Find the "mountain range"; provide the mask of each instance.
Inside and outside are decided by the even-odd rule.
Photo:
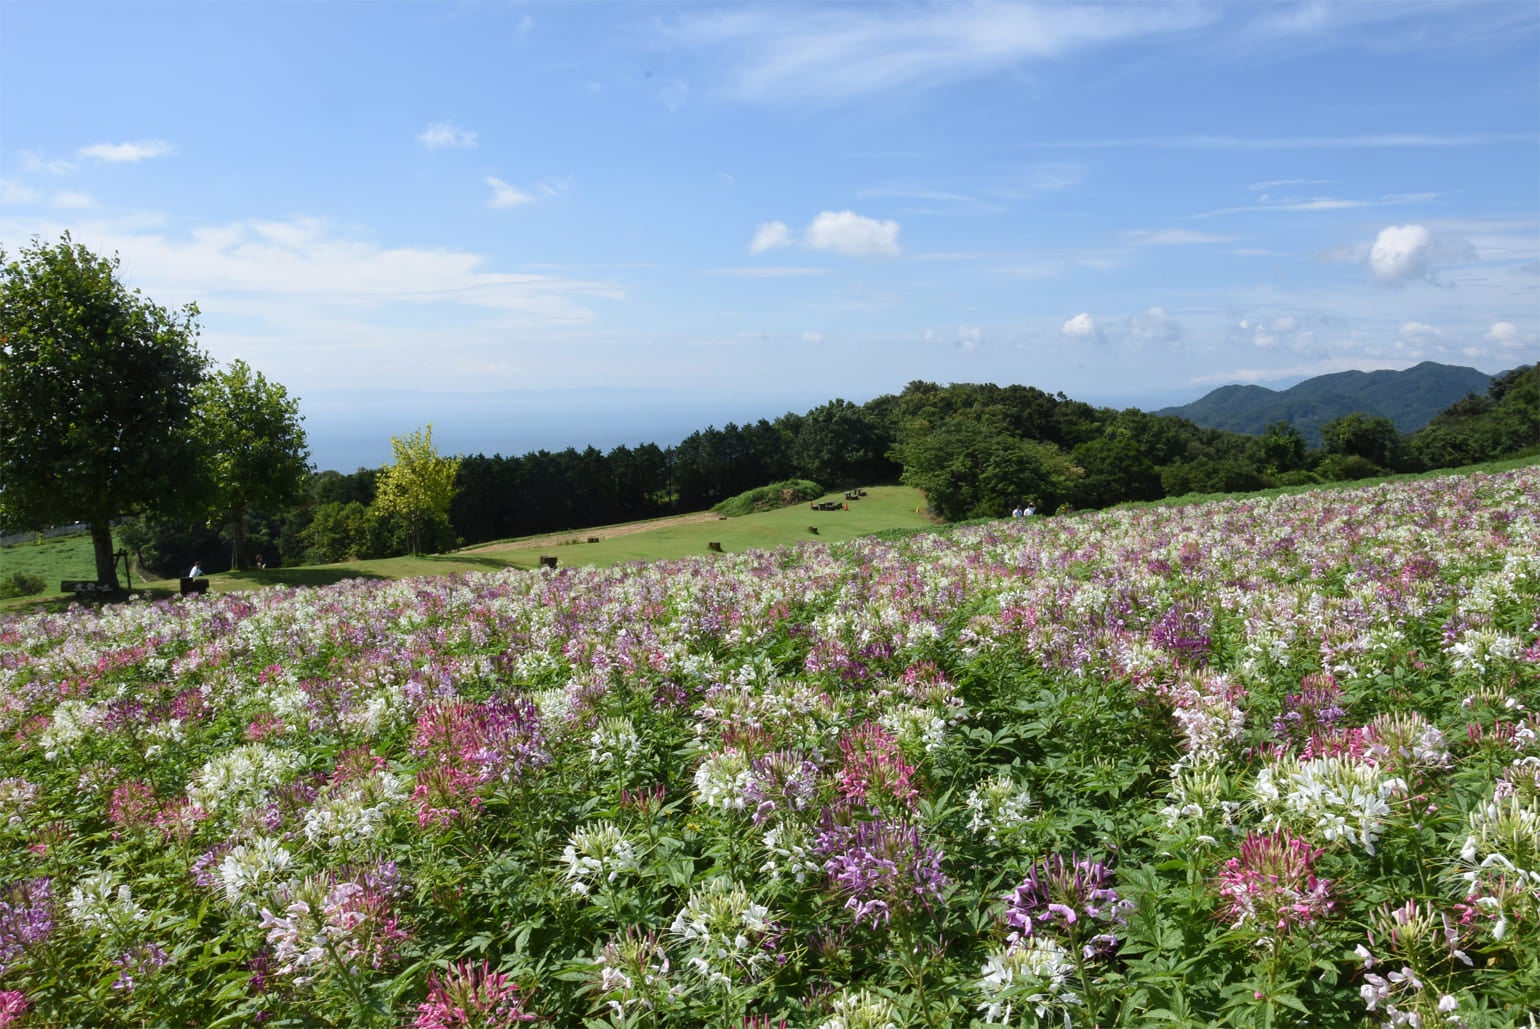
[[[1181,416],[1200,426],[1257,435],[1275,422],[1288,422],[1300,431],[1312,447],[1321,444],[1321,427],[1335,418],[1356,412],[1390,418],[1400,432],[1409,433],[1423,428],[1434,416],[1471,393],[1485,394],[1493,377],[1474,368],[1445,365],[1428,361],[1401,371],[1347,371],[1310,378],[1281,391],[1255,385],[1228,385],[1214,390],[1190,404],[1160,409],[1157,414]]]

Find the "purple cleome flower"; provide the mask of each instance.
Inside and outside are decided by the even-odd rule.
[[[1132,901],[1123,900],[1111,886],[1111,872],[1105,864],[1072,855],[1069,859],[1056,854],[1039,862],[1007,899],[1007,925],[1012,929],[1007,939],[1013,944],[1024,938],[1039,934],[1062,937],[1072,942],[1081,942],[1082,957],[1109,956],[1117,950],[1120,941],[1113,929],[1126,925],[1126,913],[1134,907]]]
[[[873,929],[889,923],[894,917],[905,918],[923,911],[927,912],[943,898],[951,882],[941,868],[942,852],[925,844],[917,827],[905,822],[880,817],[852,824],[837,820],[833,811],[826,811],[814,845],[815,852],[824,859],[824,868],[834,889],[847,898],[845,907],[853,912],[857,923],[869,923]]]
[[[53,930],[51,879],[44,877],[13,884],[5,891],[0,903],[0,977],[32,946],[46,939]]]

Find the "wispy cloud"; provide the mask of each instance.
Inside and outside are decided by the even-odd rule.
[[[1032,164],[1017,172],[967,181],[961,184],[946,183],[938,184],[899,180],[876,183],[862,188],[856,193],[860,197],[915,201],[915,206],[905,208],[906,212],[939,215],[990,215],[1007,211],[1013,202],[1028,201],[1073,188],[1084,180],[1087,168],[1080,163],[1051,161]]]
[[[1447,135],[1408,133],[1380,133],[1344,136],[1245,137],[1222,135],[1139,136],[1047,141],[1035,143],[1041,147],[1071,149],[1139,149],[1256,150],[1321,149],[1441,148],[1499,146],[1506,145],[1535,145],[1540,139],[1536,133],[1500,133]]]
[[[125,268],[151,295],[186,296],[213,310],[225,298],[240,296],[347,305],[447,303],[527,313],[560,320],[585,320],[588,313],[575,297],[621,299],[624,291],[610,283],[487,269],[485,257],[469,251],[388,246],[344,235],[324,219],[303,219],[287,221],[240,221],[202,227],[183,237],[105,221],[72,226],[39,224],[20,234],[56,237],[65,230],[96,251],[121,253]],[[0,223],[0,230],[9,235],[17,227]]]
[[[1212,244],[1232,241],[1234,237],[1183,229],[1164,229],[1160,230],[1133,230],[1127,234],[1130,242],[1145,246],[1170,246]]]
[[[912,202],[904,206],[902,213],[959,216],[996,214],[1006,210],[1004,205],[964,193],[906,183],[884,183],[861,188],[856,195],[863,199],[894,199]]]
[[[1314,185],[1321,185],[1328,184],[1330,180],[1294,178],[1290,179],[1271,180],[1254,183],[1247,187],[1249,191],[1265,193],[1270,190],[1285,186]]]
[[[1184,336],[1182,326],[1162,307],[1156,305],[1130,317],[1127,329],[1127,339],[1130,345],[1136,348],[1152,344],[1179,344]]]
[[[124,279],[169,308],[195,299],[202,312],[203,338],[211,354],[220,359],[241,356],[294,389],[308,389],[319,383],[345,383],[361,389],[402,384],[393,369],[415,366],[413,389],[462,388],[470,369],[511,360],[522,368],[541,366],[540,343],[595,337],[601,309],[624,300],[627,292],[618,282],[505,268],[483,254],[467,250],[382,243],[318,219],[226,222],[175,233],[149,219],[85,221],[60,217],[48,220],[0,217],[0,238],[58,238],[64,231],[96,253],[120,255]],[[423,363],[424,339],[432,339],[433,361]],[[494,384],[483,375],[476,381],[486,389]]]
[[[80,156],[87,157],[109,163],[134,163],[142,160],[167,156],[174,152],[171,144],[165,140],[153,139],[141,141],[111,144],[107,143],[100,143],[82,147],[79,152]]]
[[[478,138],[478,132],[462,128],[449,122],[436,122],[429,125],[417,138],[418,142],[429,149],[438,149],[454,147],[466,148],[475,146]]]
[[[954,328],[939,330],[926,330],[923,335],[923,341],[928,344],[952,347],[969,352],[977,350],[984,341],[984,332],[980,327],[963,324]]]
[[[700,48],[729,53],[732,76],[726,90],[739,98],[770,104],[840,102],[895,90],[920,90],[992,75],[1025,63],[1058,58],[1097,45],[1190,28],[1211,20],[1211,13],[1195,5],[1048,6],[983,2],[912,7],[866,6],[799,9],[796,18],[769,8],[731,8],[688,14],[674,30],[675,38]]]
[[[1373,200],[1329,197],[1295,198],[1273,198],[1265,194],[1258,198],[1258,203],[1222,208],[1202,213],[1196,216],[1202,218],[1249,212],[1317,212],[1347,210],[1376,207],[1412,205],[1430,202],[1439,198],[1440,194],[1430,192],[1387,194]]]
[[[47,159],[32,151],[21,151],[23,166],[28,172],[44,172],[54,175],[68,174],[74,170],[75,166],[72,162],[58,159]]]
[[[485,180],[486,184],[491,187],[492,193],[487,202],[487,206],[498,209],[510,208],[532,202],[534,198],[530,195],[502,180],[496,177],[488,176]]]
[[[0,179],[0,204],[11,205],[28,205],[37,203],[41,198],[41,194],[35,189],[23,183],[9,179]]]
[[[714,269],[708,270],[707,274],[724,276],[763,279],[801,277],[828,274],[828,269],[797,266],[771,266],[769,267],[747,267]]]

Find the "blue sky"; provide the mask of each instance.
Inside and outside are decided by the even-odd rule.
[[[1540,5],[1520,2],[1148,3],[95,3],[0,0],[0,241],[12,255],[29,239],[62,234],[121,258],[123,279],[165,306],[199,303],[205,348],[219,361],[242,358],[299,396],[320,467],[385,463],[390,437],[433,421],[440,450],[516,454],[541,447],[675,441],[691,429],[900,391],[908,381],[1024,383],[1097,403],[1161,407],[1234,381],[1275,385],[1342,369],[1404,368],[1426,359],[1499,372],[1540,357]]]

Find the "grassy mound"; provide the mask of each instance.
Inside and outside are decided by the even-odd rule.
[[[783,481],[748,491],[726,500],[713,507],[712,511],[730,517],[735,517],[798,505],[804,502],[815,500],[824,495],[825,491],[823,487],[808,480]]]

